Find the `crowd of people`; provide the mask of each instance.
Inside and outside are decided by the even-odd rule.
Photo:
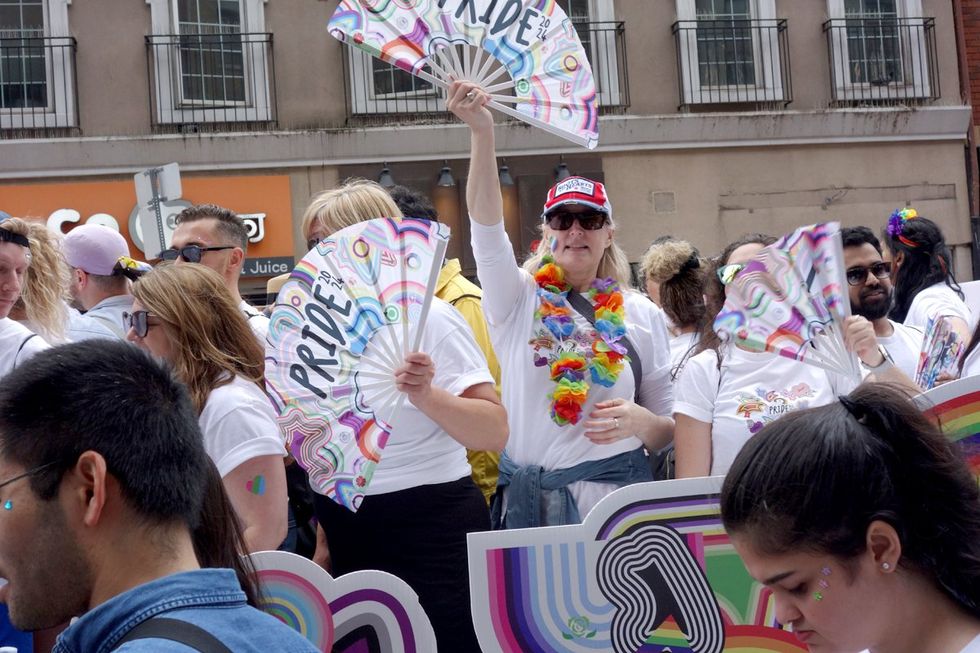
[[[778,617],[814,649],[898,653],[911,641],[919,652],[980,652],[980,497],[962,457],[910,401],[925,328],[930,320],[945,317],[966,348],[959,375],[980,374],[980,329],[953,275],[950,251],[937,224],[906,207],[880,224],[842,229],[843,250],[851,313],[842,326],[845,345],[863,365],[863,381],[721,340],[712,326],[734,278],[775,237],[749,233],[710,257],[692,243],[667,236],[654,241],[641,261],[637,291],[604,184],[577,176],[559,181],[543,200],[538,246],[522,264],[515,257],[504,224],[489,96],[473,83],[456,82],[449,89],[447,107],[471,129],[471,156],[466,195],[479,286],[462,276],[459,260],[445,261],[419,350],[406,355],[393,380],[407,400],[357,512],[313,492],[286,448],[263,382],[269,315],[241,298],[239,281],[248,243],[244,223],[233,211],[206,203],[181,212],[170,246],[152,268],[131,258],[125,238],[104,226],[80,225],[62,237],[35,221],[5,217],[0,224],[0,540],[0,597],[14,626],[37,632],[38,651],[51,649],[43,634],[61,632],[54,651],[181,650],[197,636],[234,651],[312,650],[255,608],[259,589],[244,553],[281,548],[307,555],[337,575],[377,568],[401,577],[416,591],[443,652],[479,651],[470,611],[465,536],[478,530],[576,524],[606,495],[622,485],[677,477],[726,476],[721,502],[724,522],[750,573],[774,592]],[[313,196],[301,224],[309,248],[345,227],[379,217],[439,218],[428,199],[411,189],[355,180]],[[10,631],[0,641],[31,651],[29,639]]]

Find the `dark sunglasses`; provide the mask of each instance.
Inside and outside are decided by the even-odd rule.
[[[846,271],[846,279],[848,284],[852,286],[858,286],[864,284],[867,278],[869,272],[879,279],[889,278],[891,271],[891,263],[882,261],[873,264],[869,266],[857,266],[850,268]]]
[[[717,269],[717,275],[723,286],[727,286],[734,280],[738,273],[743,270],[746,264],[738,263],[733,264],[727,264]]]
[[[148,316],[152,315],[148,310],[139,310],[132,313],[124,312],[122,315],[124,327],[133,329],[136,335],[141,338],[146,337],[151,326],[148,321]]]
[[[189,245],[178,249],[170,248],[159,253],[158,258],[167,261],[174,261],[181,257],[185,262],[194,263],[200,263],[204,252],[234,249],[234,246],[214,246],[204,247],[197,245]]]
[[[562,231],[570,229],[574,221],[578,221],[582,229],[587,230],[598,230],[604,227],[608,222],[608,216],[605,212],[596,211],[577,213],[562,211],[556,211],[545,215],[545,222],[551,230]]]
[[[320,241],[320,239],[316,238],[312,238],[307,240],[307,250],[311,250],[315,248]]]

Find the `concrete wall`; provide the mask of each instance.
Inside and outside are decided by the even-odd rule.
[[[141,0],[100,0],[96,2],[77,2],[68,7],[71,32],[78,41],[78,80],[81,124],[85,136],[146,134],[150,132],[147,68],[144,36],[150,32],[150,8]],[[266,30],[273,34],[275,70],[280,125],[281,129],[340,128],[348,122],[344,80],[347,73],[342,57],[344,45],[329,36],[325,28],[336,3],[319,0],[274,0],[264,3]],[[679,101],[675,40],[670,27],[676,21],[675,0],[616,0],[616,18],[625,24],[632,115],[656,115],[677,113]],[[831,100],[826,37],[821,28],[827,17],[826,0],[777,0],[777,17],[787,18],[794,99],[789,110],[808,110],[826,108]],[[935,18],[942,98],[938,104],[959,104],[956,50],[951,4],[948,0],[923,0],[923,14]]]
[[[77,78],[80,124],[84,135],[124,135],[145,134],[150,132],[150,121],[145,36],[150,30],[150,8],[144,1],[124,0],[98,0],[98,2],[75,2],[68,7],[70,32],[77,40]]]
[[[941,225],[950,244],[959,245],[957,269],[960,279],[970,279],[969,262],[966,182],[962,145],[956,144],[867,144],[727,149],[711,153],[688,151],[605,156],[602,161],[607,185],[621,223],[618,241],[624,243],[631,260],[637,260],[649,242],[665,233],[693,241],[705,254],[714,254],[740,235],[754,230],[781,235],[802,224],[835,220],[849,226],[863,224],[877,231],[893,210],[909,203]],[[654,207],[654,193],[659,193],[661,212]]]

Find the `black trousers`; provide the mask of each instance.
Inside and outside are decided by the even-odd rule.
[[[335,577],[352,571],[374,569],[392,573],[405,581],[418,594],[421,605],[431,621],[441,653],[480,653],[471,618],[466,539],[467,532],[489,530],[490,524],[486,501],[468,475],[454,482],[420,486],[401,491],[365,497],[358,512],[354,514],[323,495],[314,495],[316,516],[326,535]]]

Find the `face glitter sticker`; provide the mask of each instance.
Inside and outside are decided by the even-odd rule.
[[[12,510],[13,506],[12,502],[11,500],[7,500],[4,504],[4,509],[10,511],[8,510]]]
[[[821,590],[825,590],[829,588],[829,584],[826,578],[832,574],[830,567],[824,566],[819,573],[825,578],[820,578],[817,583],[820,589]],[[816,591],[813,595],[814,600],[819,602],[823,600],[824,596],[822,591]]]

